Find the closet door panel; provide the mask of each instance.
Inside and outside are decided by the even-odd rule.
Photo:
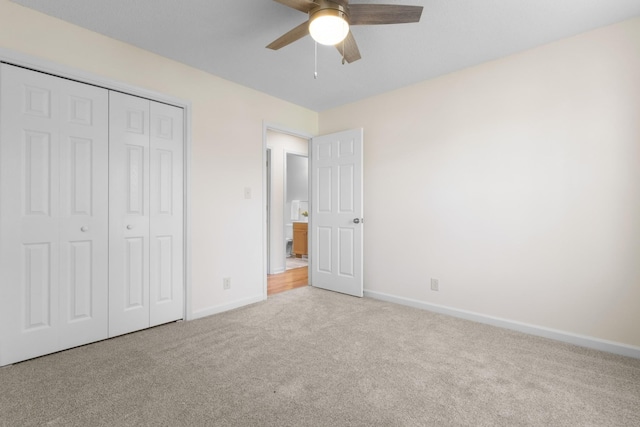
[[[107,256],[108,240],[107,196],[107,124],[108,118],[106,90],[2,63],[0,71],[1,86],[0,91],[0,198],[0,364],[6,364],[106,338],[107,334]]]
[[[108,90],[64,80],[60,106],[60,258],[60,316],[61,328],[60,341],[63,349],[107,338],[108,334],[108,113]]]
[[[116,92],[110,92],[110,133],[109,156],[110,163],[109,186],[109,321],[109,336],[115,336],[149,327],[149,118],[149,101],[144,99]]]
[[[183,109],[5,64],[0,64],[0,366],[183,318],[184,312]]]
[[[1,63],[0,68],[0,306],[0,366],[58,350],[58,286],[59,238],[58,221],[59,207],[58,182],[59,141],[57,129],[58,111],[58,82],[56,78]]]
[[[150,325],[154,326],[183,318],[184,295],[183,222],[183,109],[151,101],[151,130],[150,149],[151,163],[150,208]]]

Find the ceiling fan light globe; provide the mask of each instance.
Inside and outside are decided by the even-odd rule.
[[[316,14],[311,20],[309,26],[309,31],[313,39],[317,42],[324,45],[336,45],[345,39],[349,32],[349,24],[340,14],[336,15],[332,14]]]

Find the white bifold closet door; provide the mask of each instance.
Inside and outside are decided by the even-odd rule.
[[[115,336],[183,318],[183,109],[121,93],[110,92],[110,137],[109,154],[110,166],[109,189],[110,234],[109,259],[109,336]]]
[[[0,73],[0,366],[106,338],[108,332],[108,90],[47,75],[6,64],[0,64]]]

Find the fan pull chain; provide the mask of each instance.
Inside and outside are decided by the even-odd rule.
[[[316,79],[318,78],[317,65],[317,48],[318,44],[316,41],[314,44],[315,47],[314,52],[315,63],[314,61],[314,79]]]
[[[343,39],[342,44],[342,65],[346,64],[345,63],[345,42]]]

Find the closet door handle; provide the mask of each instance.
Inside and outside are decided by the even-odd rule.
[[[129,230],[133,229],[133,225],[130,224],[125,227]]]
[[[90,229],[86,226],[83,226],[79,229],[83,232],[86,232]]]

